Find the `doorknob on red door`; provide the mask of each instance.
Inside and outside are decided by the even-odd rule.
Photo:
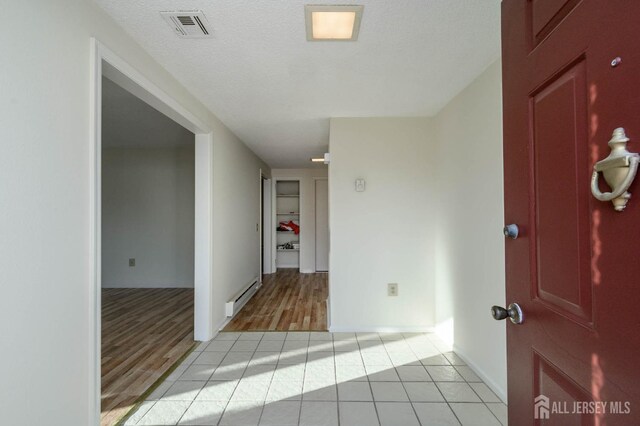
[[[493,306],[491,309],[491,313],[492,317],[496,320],[502,320],[509,317],[512,323],[517,324],[522,324],[524,320],[524,316],[522,311],[520,307],[517,303],[511,303],[507,309],[499,306]]]
[[[513,239],[517,239],[519,234],[519,229],[517,225],[515,224],[509,224],[505,226],[504,225],[503,232],[504,236]]]

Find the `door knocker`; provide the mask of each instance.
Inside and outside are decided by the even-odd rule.
[[[628,152],[626,147],[628,139],[623,128],[618,128],[614,130],[611,140],[607,143],[612,150],[608,157],[598,162],[594,166],[594,170],[591,181],[591,191],[594,197],[601,201],[612,201],[615,211],[623,211],[627,204],[631,196],[627,191],[635,178],[640,160],[640,154]],[[613,191],[601,193],[598,184],[599,172],[602,172],[606,182]]]

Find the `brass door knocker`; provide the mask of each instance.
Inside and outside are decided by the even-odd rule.
[[[627,191],[635,178],[640,160],[640,154],[628,152],[626,147],[628,139],[623,128],[618,128],[614,130],[611,140],[607,143],[611,149],[609,156],[595,164],[591,182],[591,191],[594,197],[601,201],[612,201],[615,211],[623,211],[627,204],[631,196]],[[598,184],[599,172],[602,172],[606,182],[613,191],[601,193]]]

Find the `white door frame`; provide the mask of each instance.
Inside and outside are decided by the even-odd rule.
[[[89,320],[89,372],[93,396],[89,414],[89,424],[99,424],[101,408],[101,225],[101,150],[102,76],[107,77],[153,107],[195,134],[195,195],[194,318],[194,340],[208,340],[213,337],[212,316],[212,209],[213,135],[210,127],[96,39],[91,38],[90,143],[89,174],[90,178],[89,231]]]
[[[278,270],[276,261],[277,251],[277,233],[276,229],[278,224],[277,209],[277,183],[281,181],[298,181],[299,185],[299,218],[300,232],[299,236],[300,248],[298,253],[299,257],[298,266],[300,272],[301,262],[303,254],[302,235],[306,230],[302,227],[303,207],[303,196],[302,189],[303,177],[288,177],[290,176],[282,177],[278,176],[276,177],[272,176],[272,222],[273,220],[272,229],[272,271],[274,274]]]
[[[262,212],[262,229],[260,230],[261,238],[264,242],[262,249],[260,272],[261,270],[260,278],[264,274],[270,274],[274,272],[272,268],[272,231],[273,227],[272,188],[272,179],[265,175],[261,169],[261,183],[260,188],[261,192]]]
[[[328,177],[314,177],[314,230],[315,234],[314,243],[316,244],[315,249],[315,256],[314,263],[315,267],[314,268],[315,272],[327,272],[329,271],[318,271],[317,268],[317,210],[318,212],[317,205],[317,182],[323,180],[327,181],[327,209],[329,201],[328,186]],[[330,229],[328,229],[329,235],[330,233]],[[327,219],[328,217],[328,210],[327,212]],[[330,251],[330,246],[328,248]]]

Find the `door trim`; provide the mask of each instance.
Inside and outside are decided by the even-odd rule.
[[[90,401],[88,424],[99,424],[101,411],[101,153],[102,77],[106,76],[142,100],[195,134],[195,198],[194,315],[194,340],[208,340],[213,337],[212,314],[212,220],[213,134],[211,128],[124,60],[95,38],[90,39],[90,94],[89,177],[89,287],[88,291],[89,321],[89,391],[93,396]]]
[[[272,179],[269,177],[261,170],[261,178],[260,185],[262,208],[261,226],[260,233],[261,237],[264,241],[260,260],[261,264],[260,268],[261,276],[265,274],[271,274],[274,272],[272,268],[272,230],[273,226],[272,211]]]
[[[317,210],[317,182],[320,180],[327,180],[327,218],[328,220],[329,208],[329,190],[328,177],[313,177],[314,191],[314,245],[315,243],[314,252],[314,268],[315,272],[320,273],[329,273],[330,264],[327,271],[318,271],[317,264]],[[328,249],[330,249],[330,235],[329,220],[327,226],[327,230],[329,234],[329,245]]]
[[[303,177],[293,177],[285,176],[287,177],[273,176],[271,177],[272,185],[272,204],[271,208],[272,214],[272,224],[271,228],[272,236],[272,272],[276,273],[278,268],[277,267],[276,259],[277,253],[277,238],[276,225],[278,220],[277,217],[277,183],[280,181],[295,181],[299,182],[299,221],[301,226],[299,239],[300,243],[298,266],[298,270],[300,273],[304,273],[301,268],[301,260],[303,256],[304,248],[302,244],[302,235],[306,232],[302,224],[303,211],[307,211],[303,207],[304,198],[302,189],[303,181]]]

